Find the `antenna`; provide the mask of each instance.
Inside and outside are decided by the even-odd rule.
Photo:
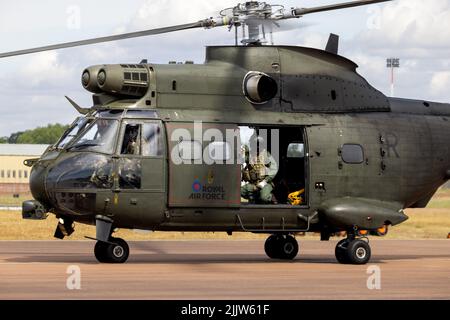
[[[387,68],[390,68],[391,70],[391,97],[394,97],[394,88],[395,90],[394,81],[394,68],[400,68],[400,59],[398,58],[388,58],[387,61]]]

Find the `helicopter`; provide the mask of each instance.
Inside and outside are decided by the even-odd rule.
[[[26,160],[25,164],[31,167],[30,188],[34,199],[23,203],[22,214],[24,219],[45,219],[52,213],[59,219],[54,236],[61,239],[74,233],[74,222],[96,225],[94,254],[98,261],[104,263],[124,263],[129,257],[129,247],[125,240],[112,236],[118,228],[158,231],[245,232],[269,235],[263,248],[270,259],[293,260],[300,250],[295,235],[308,232],[320,233],[321,241],[327,241],[336,233],[345,232],[347,237],[336,244],[335,253],[337,261],[344,264],[367,264],[372,256],[367,234],[384,235],[389,227],[407,221],[406,208],[424,208],[440,186],[450,179],[450,104],[408,99],[389,98],[373,87],[356,71],[358,65],[339,54],[339,36],[331,34],[324,50],[303,47],[271,45],[270,34],[282,20],[301,18],[309,14],[391,1],[356,1],[310,8],[286,8],[262,2],[250,1],[222,10],[218,18],[209,18],[192,23],[17,51],[0,54],[0,58],[198,28],[210,29],[223,26],[235,31],[235,46],[207,46],[204,64],[184,63],[154,64],[147,62],[90,66],[81,73],[82,86],[92,94],[93,106],[85,109],[66,96],[70,103],[80,114],[55,145],[50,146],[40,158]],[[270,160],[263,163],[250,161],[264,153]],[[259,165],[259,178],[251,178],[249,172],[254,172],[255,164]],[[253,187],[247,199],[242,193]]]

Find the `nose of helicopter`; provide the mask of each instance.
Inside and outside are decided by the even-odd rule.
[[[110,156],[90,153],[66,153],[48,161],[45,159],[35,164],[30,177],[30,186],[32,194],[35,200],[42,204],[48,210],[61,215],[77,217],[78,218],[82,216],[86,217],[95,215],[97,207],[97,195],[98,191],[112,190],[113,182],[113,178],[112,174],[113,162]]]
[[[28,200],[23,202],[22,207],[22,215],[23,219],[39,220],[43,220],[47,218],[49,210],[52,206],[49,198],[45,189],[45,179],[47,170],[45,166],[38,162],[34,165],[30,175],[30,189],[33,196],[34,200]]]
[[[30,175],[30,188],[33,198],[41,203],[45,208],[51,208],[51,202],[46,191],[45,184],[47,173],[47,168],[42,163],[38,163],[34,165]]]

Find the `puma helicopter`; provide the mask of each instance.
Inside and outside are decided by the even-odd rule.
[[[271,259],[294,259],[300,250],[294,235],[309,232],[320,233],[323,241],[340,232],[345,232],[346,238],[338,242],[335,252],[338,263],[365,264],[370,260],[371,250],[366,235],[383,235],[389,226],[395,226],[407,220],[404,209],[425,207],[434,194],[450,177],[450,104],[388,97],[373,87],[356,71],[357,64],[338,54],[339,37],[331,34],[324,50],[293,46],[271,45],[271,33],[283,20],[297,19],[309,14],[389,1],[356,1],[310,8],[290,8],[253,1],[222,10],[219,16],[181,25],[48,46],[0,54],[0,58],[197,28],[209,29],[224,26],[235,32],[235,46],[207,46],[204,64],[184,63],[154,64],[146,62],[90,66],[82,72],[81,81],[84,88],[93,94],[93,107],[85,108],[68,98],[80,115],[55,145],[50,146],[40,158],[27,160],[25,164],[31,167],[30,188],[34,199],[23,203],[23,219],[45,219],[51,213],[59,219],[54,236],[61,239],[74,233],[74,222],[96,225],[95,256],[100,263],[124,263],[130,254],[125,240],[112,236],[117,228],[157,231],[248,232],[268,235],[264,248]],[[270,162],[258,167],[263,171],[271,166],[273,177],[264,183],[243,178],[245,169],[252,165],[251,158],[270,153]],[[255,181],[253,197],[244,198],[242,190]],[[266,201],[259,196],[269,184]]]

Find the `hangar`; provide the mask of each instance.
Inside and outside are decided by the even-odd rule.
[[[27,167],[23,164],[24,160],[32,158],[40,157],[49,145],[29,144],[0,144],[0,194],[13,194],[26,193],[30,192],[28,183],[31,168]]]

